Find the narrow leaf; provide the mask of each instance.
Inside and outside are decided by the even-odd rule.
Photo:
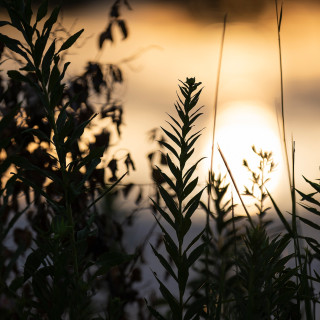
[[[185,250],[184,252],[187,253],[190,248],[199,240],[204,233],[206,229],[204,228],[189,244]]]
[[[180,159],[178,153],[176,151],[171,145],[164,141],[158,141],[159,143],[160,144],[165,147],[175,155],[175,156],[178,160]]]
[[[183,199],[184,199],[191,194],[192,191],[196,188],[198,181],[198,177],[197,177],[192,181],[184,188],[183,193]]]
[[[308,219],[298,216],[297,216],[301,221],[308,225],[317,230],[320,230],[320,225],[317,225],[319,224],[313,222]]]
[[[153,203],[156,209],[167,222],[174,228],[175,228],[174,222],[173,222],[168,213],[166,213],[152,198],[151,200]]]
[[[172,268],[166,259],[150,244],[151,247],[155,255],[159,260],[162,265],[172,277],[174,279],[178,282],[178,279],[174,272]]]
[[[280,219],[290,235],[293,236],[293,233],[289,224],[283,215],[273,199],[271,195],[268,191],[267,189],[267,191],[268,195],[273,204],[274,207]]]
[[[161,128],[170,139],[177,144],[178,147],[181,147],[181,144],[178,138],[176,137],[171,133],[162,127]]]
[[[188,257],[187,262],[189,267],[193,265],[194,264],[196,260],[198,260],[202,253],[203,253],[204,249],[207,245],[206,243],[202,243],[192,251]]]
[[[162,197],[166,204],[168,208],[175,218],[177,217],[179,213],[178,210],[177,206],[171,195],[170,197],[169,193],[161,186],[158,186],[158,188]]]
[[[38,22],[40,21],[46,16],[48,8],[48,0],[43,0],[38,10],[36,20]]]
[[[59,50],[58,53],[64,50],[66,50],[72,46],[77,40],[80,36],[84,30],[85,29],[82,29],[67,39],[63,44]]]

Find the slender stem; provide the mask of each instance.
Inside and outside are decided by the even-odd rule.
[[[222,34],[220,50],[218,66],[217,76],[215,92],[214,105],[214,120],[212,134],[212,140],[211,155],[210,172],[214,171],[213,170],[213,165],[214,145],[215,140],[216,122],[218,106],[218,96],[219,90],[220,78],[222,62],[223,51],[225,39],[225,35],[227,19],[227,14],[225,14],[224,19],[223,30]],[[209,183],[210,181],[210,173],[209,175]]]
[[[282,6],[281,7],[281,11],[279,16],[278,7],[278,0],[275,0],[276,13],[277,19],[277,25],[278,43],[279,55],[280,77],[280,82],[281,98],[280,96],[281,102],[281,106],[282,126],[283,142],[284,144],[285,158],[289,183],[290,188],[292,191],[292,183],[288,157],[287,144],[286,140],[285,123],[284,101],[284,95],[283,74],[282,54],[281,43],[281,37],[280,32],[281,28]]]
[[[217,76],[216,83],[214,103],[214,120],[212,134],[211,158],[210,165],[210,169],[208,175],[208,198],[207,203],[208,213],[206,217],[206,236],[208,241],[210,233],[210,221],[209,212],[211,212],[211,203],[210,199],[212,186],[214,182],[213,179],[213,165],[214,147],[216,126],[216,122],[218,106],[218,97],[220,78],[221,69],[223,52],[225,35],[226,26],[227,18],[227,14],[225,14],[224,19],[220,50],[219,56]],[[209,247],[207,247],[205,251],[205,262],[206,278],[209,279],[209,267],[208,263],[209,257]],[[208,285],[206,286],[207,308],[207,316],[209,320],[210,318],[211,310],[209,306],[210,304],[210,291]]]
[[[243,207],[248,218],[249,222],[252,228],[254,225],[251,217],[244,203],[238,188],[236,184],[230,169],[226,160],[219,146],[218,145],[218,150],[221,156],[229,174],[235,188],[240,200]]]

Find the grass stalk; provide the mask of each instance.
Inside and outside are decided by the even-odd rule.
[[[218,145],[218,150],[220,154],[228,172],[234,186],[240,200],[246,214],[249,222],[252,228],[254,225],[251,217],[244,203],[238,188],[236,183],[233,177],[232,173],[224,156],[219,146]]]
[[[293,244],[294,242],[295,260],[296,266],[300,271],[300,275],[301,279],[297,279],[297,283],[301,281],[307,283],[307,279],[302,279],[308,276],[303,274],[304,267],[303,265],[300,247],[299,232],[297,223],[296,200],[295,191],[296,193],[295,184],[295,144],[296,143],[292,142],[292,178],[291,178],[289,162],[288,157],[286,136],[285,129],[284,97],[283,80],[282,50],[281,47],[281,33],[280,35],[283,10],[283,4],[282,4],[279,12],[278,6],[278,2],[279,1],[275,0],[275,4],[277,21],[278,46],[279,52],[280,81],[281,99],[282,130],[284,150],[285,152],[285,158],[290,189],[291,202],[292,218]],[[305,306],[307,319],[312,319],[312,313],[311,308],[310,301],[307,297],[303,298]],[[297,303],[300,310],[301,304],[299,294],[297,298]]]
[[[292,183],[290,170],[288,153],[287,148],[287,144],[285,128],[285,120],[284,99],[284,95],[283,74],[282,51],[281,46],[281,26],[283,10],[283,6],[282,4],[279,12],[278,5],[278,0],[275,0],[276,15],[277,21],[277,26],[278,46],[279,58],[280,80],[280,89],[281,111],[281,121],[282,129],[281,127],[285,156],[286,166],[287,170],[287,174],[289,182],[290,189],[292,190]]]
[[[220,80],[222,61],[223,51],[225,39],[225,35],[227,19],[227,14],[225,14],[223,24],[223,28],[220,49],[218,65],[216,84],[214,102],[213,119],[214,119],[212,131],[212,141],[211,150],[210,169],[208,175],[208,187],[207,191],[208,195],[207,205],[208,209],[208,212],[211,212],[211,203],[210,198],[212,190],[213,178],[213,168],[214,146],[215,141],[216,121],[218,109],[218,96]],[[210,301],[210,291],[208,286],[206,286],[207,308],[207,312],[208,318],[209,320],[211,316]],[[210,249],[206,248],[205,261],[205,267],[206,271],[207,279],[209,278],[209,267],[208,263],[209,257],[209,250]],[[208,240],[210,237],[210,217],[207,213],[206,220],[206,236]]]

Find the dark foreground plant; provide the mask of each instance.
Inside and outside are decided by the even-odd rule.
[[[93,305],[93,298],[99,282],[107,283],[106,275],[110,268],[131,259],[129,255],[119,252],[119,243],[103,243],[107,225],[99,218],[96,203],[113,189],[118,181],[114,171],[112,177],[115,184],[107,187],[104,181],[104,169],[97,168],[105,151],[109,144],[109,135],[105,132],[83,153],[79,148],[79,143],[84,131],[96,116],[87,102],[86,88],[83,84],[90,80],[95,84],[94,88],[97,92],[103,84],[97,65],[89,67],[84,77],[75,81],[67,91],[63,80],[70,62],[61,64],[61,55],[76,42],[83,30],[76,33],[61,43],[56,39],[52,39],[54,26],[58,18],[60,8],[55,8],[47,18],[48,2],[45,0],[34,15],[32,11],[31,1],[9,1],[1,0],[0,5],[7,10],[10,21],[1,21],[0,26],[12,26],[21,38],[15,39],[0,33],[0,41],[8,52],[15,55],[21,66],[20,71],[12,70],[7,73],[11,79],[7,89],[1,90],[1,101],[4,105],[1,112],[0,132],[4,134],[5,139],[1,142],[2,153],[6,152],[6,158],[0,165],[1,177],[1,206],[1,250],[0,254],[1,298],[10,302],[6,307],[1,306],[4,318],[33,319],[90,319],[97,313]],[[4,244],[7,236],[16,222],[29,208],[28,217],[33,230],[17,228],[13,232],[17,250],[11,254]],[[123,313],[122,303],[109,303],[110,318],[119,309],[119,318]],[[121,123],[118,116],[114,117],[118,130]],[[17,266],[25,261],[22,274]],[[9,133],[17,127],[17,131],[12,137]],[[25,209],[20,208],[26,201]],[[34,146],[37,152],[31,153]],[[17,200],[22,193],[24,198]],[[113,108],[109,113],[119,109]]]
[[[155,255],[173,280],[177,283],[178,291],[178,297],[175,297],[155,273],[155,276],[160,286],[160,292],[170,308],[169,318],[175,320],[183,320],[196,319],[202,311],[205,299],[192,301],[193,293],[186,298],[186,290],[189,278],[189,273],[192,266],[201,255],[206,244],[204,243],[198,244],[198,241],[204,232],[204,230],[194,238],[192,238],[187,245],[185,240],[191,226],[191,218],[198,207],[203,190],[190,197],[197,186],[198,178],[192,180],[192,176],[195,171],[200,160],[190,167],[186,167],[187,162],[194,152],[193,146],[200,136],[200,131],[191,134],[192,127],[195,121],[201,114],[196,107],[201,90],[196,90],[201,83],[196,83],[194,78],[187,78],[186,82],[180,86],[181,98],[178,96],[179,100],[175,105],[179,121],[170,116],[172,122],[168,124],[172,127],[173,133],[164,129],[163,130],[166,135],[170,139],[170,143],[162,141],[162,145],[170,151],[172,155],[166,154],[168,166],[173,177],[169,177],[165,172],[160,172],[163,178],[175,195],[169,194],[162,185],[158,185],[160,194],[166,205],[167,209],[161,208],[159,204],[154,201],[153,202],[160,216],[165,220],[166,224],[160,221],[159,217],[155,216],[163,235],[163,239],[167,253],[173,262],[174,268],[169,264],[166,258],[152,247]],[[150,311],[155,318],[162,320],[167,319],[152,307],[148,306]],[[171,230],[175,236],[173,239]]]
[[[235,206],[231,199],[227,199],[227,193],[229,189],[229,185],[226,181],[226,177],[222,177],[220,174],[216,176],[212,172],[210,180],[211,184],[209,200],[214,205],[208,206],[202,201],[201,205],[210,219],[209,238],[206,233],[203,237],[204,241],[208,243],[205,254],[201,258],[195,268],[197,275],[192,284],[194,289],[195,288],[205,282],[205,292],[201,291],[197,292],[196,296],[206,296],[206,319],[214,319],[227,318],[226,313],[228,310],[226,301],[232,299],[232,282],[229,276],[235,272],[235,262],[240,241],[240,233],[241,229],[238,223],[243,220],[244,216],[235,216],[234,213]]]
[[[229,304],[229,319],[293,319],[296,312],[297,306],[294,302],[299,287],[293,281],[297,269],[288,268],[287,264],[293,255],[285,255],[285,250],[289,243],[290,239],[289,235],[282,236],[278,235],[274,239],[270,240],[267,234],[264,226],[258,225],[259,226],[247,228],[244,238],[244,247],[240,252],[235,261],[237,271],[232,280],[233,285],[231,290],[233,291],[234,301]]]

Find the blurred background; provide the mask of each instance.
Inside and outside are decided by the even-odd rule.
[[[216,132],[216,142],[220,145],[241,190],[249,177],[247,170],[242,165],[243,158],[254,163],[255,158],[251,148],[252,144],[266,151],[273,151],[274,159],[278,166],[270,182],[270,190],[286,209],[286,200],[289,195],[288,180],[284,169],[283,150],[278,124],[281,119],[280,104],[280,73],[275,2],[246,0],[236,1],[130,1],[131,10],[124,6],[120,13],[127,23],[129,37],[123,41],[121,31],[114,29],[113,42],[105,41],[100,52],[98,45],[99,34],[107,27],[111,1],[68,1],[63,11],[63,26],[71,32],[86,28],[82,38],[66,58],[72,61],[68,76],[72,78],[80,69],[85,67],[85,62],[96,59],[101,63],[117,63],[123,67],[124,85],[121,92],[125,104],[124,113],[125,125],[122,138],[115,148],[130,149],[137,168],[127,179],[143,184],[150,183],[147,154],[155,148],[148,139],[148,131],[163,125],[168,118],[166,112],[174,114],[174,104],[178,79],[195,76],[205,86],[200,101],[204,106],[204,115],[198,123],[199,129],[205,127],[196,155],[210,157],[213,122],[213,108],[224,15],[228,14],[220,78]],[[314,1],[285,1],[283,5],[281,33],[283,65],[285,121],[289,155],[291,159],[291,140],[296,141],[296,180],[298,188],[304,188],[302,175],[315,180],[318,176],[318,136],[320,129],[318,122],[320,111],[318,104],[320,100],[319,86],[320,64],[319,59],[320,5]],[[216,150],[213,157],[216,170],[226,171]],[[206,161],[198,174],[204,184],[210,160]]]

